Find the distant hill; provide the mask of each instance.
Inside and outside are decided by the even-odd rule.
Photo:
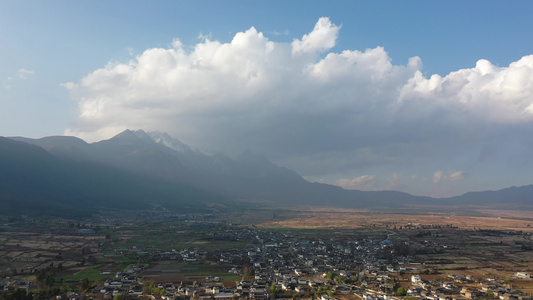
[[[407,201],[416,202],[431,199],[426,197],[418,197],[399,192],[369,192],[346,190],[336,186],[309,182],[293,171],[276,165],[260,154],[245,149],[235,160],[221,153],[211,155],[192,148],[164,133],[127,130],[110,139],[90,144],[71,137],[48,137],[40,139],[17,138],[13,139],[41,147],[60,160],[82,162],[116,168],[161,182],[176,183],[214,193],[245,202],[287,206],[305,205],[365,208],[380,205],[398,204]]]
[[[477,206],[488,205],[505,209],[522,209],[531,210],[533,206],[533,185],[528,185],[526,186],[505,188],[497,191],[491,191],[469,192],[462,195],[446,199],[450,205],[466,205]]]
[[[216,194],[194,188],[177,183],[165,184],[153,179],[106,165],[89,161],[77,160],[56,157],[42,148],[22,142],[0,137],[0,200],[3,214],[49,215],[53,216],[72,217],[87,216],[103,209],[149,209],[154,206],[163,204],[166,208],[184,211],[196,211],[208,209],[208,204],[215,201],[223,205],[232,203],[229,199]]]
[[[346,190],[336,186],[309,182],[293,171],[276,165],[262,155],[246,150],[235,159],[223,154],[209,154],[193,148],[164,133],[127,130],[110,139],[90,144],[73,137],[58,136],[33,139],[20,137],[0,138],[0,200],[14,215],[31,211],[52,215],[86,215],[102,209],[145,209],[156,205],[175,210],[201,210],[248,205],[276,207],[313,206],[394,210],[411,206],[441,205],[495,205],[505,200],[525,207],[532,192],[531,186],[493,192],[470,193],[457,197],[442,199],[414,196],[403,192],[389,191],[370,192],[366,191]]]

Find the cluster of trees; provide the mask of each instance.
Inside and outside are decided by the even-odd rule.
[[[407,290],[403,287],[399,287],[396,292],[396,295],[399,296],[406,296],[407,294]],[[407,300],[416,300],[419,298],[415,297],[408,296],[403,299]]]
[[[321,295],[326,294],[331,297],[333,297],[335,293],[334,292],[330,290],[326,290],[321,287],[319,287],[313,294],[315,298],[320,298]],[[274,284],[272,284],[270,288],[270,293],[272,298],[275,299],[279,296],[282,291]],[[310,295],[300,294],[293,294],[292,297],[294,299],[300,297],[306,297]]]
[[[4,292],[0,293],[0,300],[27,300],[32,300],[34,299],[33,294],[32,292],[27,292],[26,290],[16,289],[16,290],[9,292]]]
[[[335,293],[333,291],[329,290],[325,290],[321,287],[315,291],[314,295],[316,298],[320,298],[321,295],[326,294],[331,297],[333,297]]]
[[[420,271],[421,274],[429,275],[430,274],[440,274],[439,270],[435,269],[424,269],[424,271]]]
[[[357,281],[357,277],[348,278],[346,277],[338,276],[331,272],[329,272],[326,276],[327,279],[332,280],[339,284],[350,284]]]
[[[23,289],[16,289],[12,291],[4,291],[0,292],[0,300],[22,300],[45,299],[51,299],[55,296],[65,292],[58,288],[49,288],[51,289],[37,291],[37,292],[28,291]]]
[[[146,295],[151,295],[156,297],[157,298],[161,298],[166,292],[167,291],[163,288],[158,288],[153,281],[148,281],[143,283],[143,294]]]
[[[24,289],[17,289],[10,291],[0,291],[0,300],[7,299],[27,300],[36,299],[48,299],[66,292],[67,290],[66,286],[63,286],[63,277],[56,281],[57,277],[64,269],[61,263],[56,266],[52,263],[47,267],[34,270],[36,289],[31,291],[28,291]],[[80,292],[84,292],[92,287],[92,283],[89,279],[85,278],[80,280],[78,288]]]
[[[64,269],[61,263],[56,266],[54,266],[52,262],[49,267],[39,269],[35,271],[35,274],[37,282],[41,288],[42,289],[47,289],[45,288],[51,289],[55,283],[55,279],[56,274],[60,273]]]

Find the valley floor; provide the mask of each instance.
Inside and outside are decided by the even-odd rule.
[[[533,246],[531,220],[521,212],[483,211],[476,216],[462,216],[455,214],[437,214],[415,215],[343,210],[311,209],[302,210],[261,209],[219,214],[177,214],[166,212],[141,212],[131,215],[103,215],[82,221],[3,217],[0,229],[0,282],[4,296],[23,291],[44,298],[55,295],[84,294],[98,298],[120,295],[136,298],[146,295],[173,298],[246,297],[251,298],[278,297],[320,297],[386,299],[394,296],[403,287],[407,296],[435,300],[498,298],[505,300],[528,299],[527,295],[533,293],[533,281],[528,278],[533,271]]]

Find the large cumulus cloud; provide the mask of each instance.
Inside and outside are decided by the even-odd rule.
[[[533,56],[526,56],[506,67],[498,67],[486,60],[479,60],[474,68],[461,69],[444,76],[424,76],[421,58],[414,57],[404,64],[394,64],[384,48],[331,52],[341,29],[327,18],[320,18],[312,31],[291,43],[274,42],[253,27],[237,34],[228,44],[206,38],[190,49],[177,39],[167,48],[150,48],[128,62],[112,63],[89,74],[79,82],[65,84],[79,104],[79,116],[65,133],[93,141],[107,138],[127,128],[165,131],[197,147],[233,152],[251,148],[311,178],[329,178],[328,182],[340,182],[349,187],[372,181],[372,189],[378,189],[378,177],[394,178],[394,186],[417,193],[407,187],[412,177],[431,186],[433,173],[446,167],[448,173],[471,169],[487,155],[503,159],[509,152],[498,147],[502,137],[516,146],[511,150],[521,152],[532,146],[520,141],[533,119]],[[461,172],[450,177],[447,182],[459,182],[464,179]],[[430,190],[419,190],[418,193],[437,194]]]

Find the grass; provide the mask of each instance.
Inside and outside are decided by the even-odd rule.
[[[165,249],[197,249],[201,251],[208,251],[220,249],[243,248],[247,246],[247,243],[236,241],[223,241],[213,240],[206,237],[204,231],[191,231],[187,230],[186,233],[177,234],[176,231],[168,232],[146,232],[116,243],[111,247],[118,248],[132,249],[133,246],[140,246],[147,251]]]
[[[62,275],[55,278],[56,282],[62,278],[64,280],[73,281],[77,281],[81,280],[85,278],[89,279],[91,281],[96,281],[106,279],[112,277],[111,275],[100,274],[101,271],[98,269],[102,266],[98,265],[97,265],[90,267],[83,270],[75,273],[71,275]]]

